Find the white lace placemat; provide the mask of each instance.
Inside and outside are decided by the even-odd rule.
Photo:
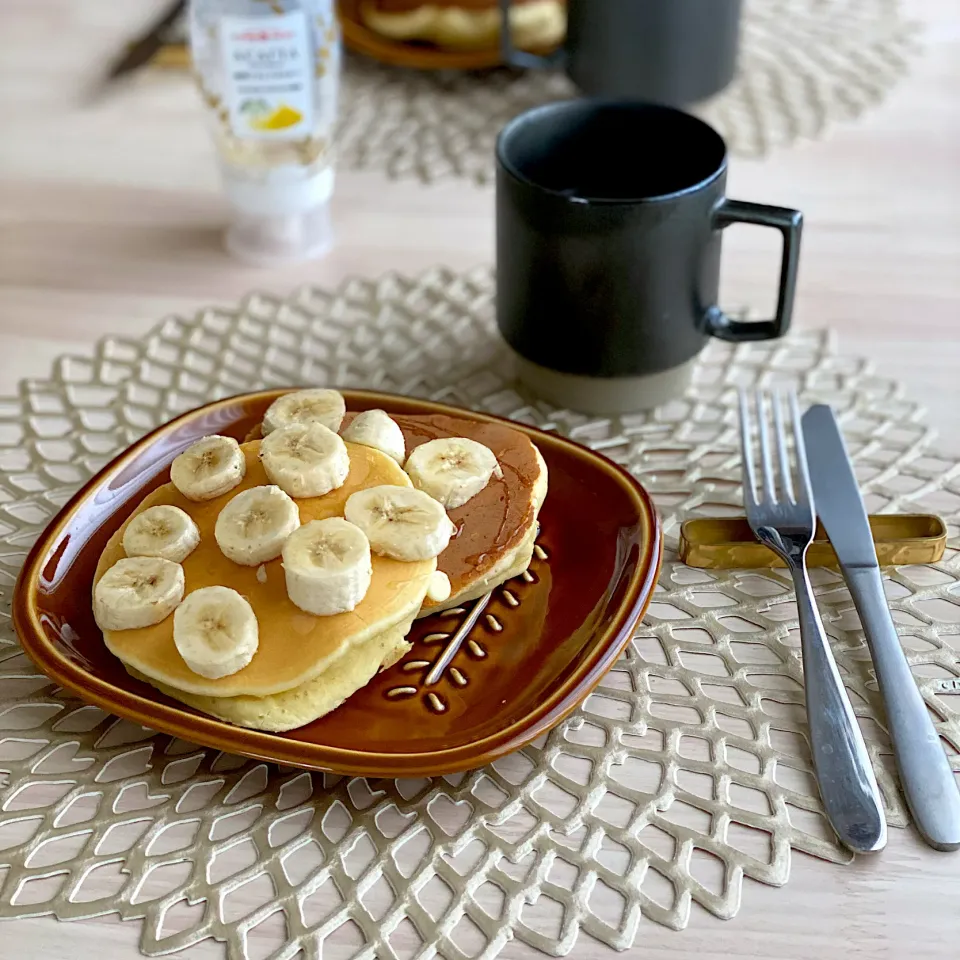
[[[853,120],[878,103],[904,74],[916,46],[916,28],[901,13],[900,0],[745,0],[738,76],[724,92],[695,110],[723,134],[734,154],[755,158],[798,140],[821,137],[832,123]],[[495,137],[507,121],[527,108],[576,95],[572,84],[559,72],[497,70],[480,73],[428,72],[396,68],[351,55],[345,62],[339,161],[345,167],[383,171],[394,177],[416,177],[428,183],[447,176],[465,177],[484,184],[492,180]]]
[[[571,952],[581,930],[615,948],[629,947],[644,917],[679,930],[688,923],[693,900],[718,917],[731,918],[751,891],[744,878],[778,886],[788,882],[792,849],[840,862],[847,858],[828,831],[809,768],[795,604],[783,571],[694,571],[674,559],[679,523],[688,516],[739,513],[739,459],[733,398],[736,385],[797,383],[804,401],[829,401],[837,409],[874,511],[934,509],[954,520],[960,513],[960,469],[939,455],[916,407],[860,360],[837,355],[825,334],[798,334],[774,344],[708,346],[688,397],[649,415],[596,420],[531,401],[509,384],[492,320],[493,275],[487,270],[460,275],[439,268],[413,279],[396,276],[349,282],[336,292],[303,289],[285,300],[254,294],[234,310],[210,309],[191,319],[167,319],[141,341],[104,339],[92,357],[61,359],[49,379],[25,382],[18,396],[0,400],[0,590],[0,918],[51,914],[70,920],[114,913],[142,921],[141,950],[151,956],[184,951],[209,936],[226,942],[229,957],[320,958],[325,944],[375,958],[496,956],[511,937],[556,956]],[[668,553],[657,595],[631,649],[583,706],[540,742],[479,771],[431,780],[340,779],[225,756],[116,720],[61,693],[24,658],[9,624],[10,591],[29,544],[78,486],[135,437],[184,410],[225,395],[269,386],[308,383],[361,386],[441,399],[558,430],[626,464],[652,491],[665,519]],[[941,564],[887,570],[887,593],[918,682],[960,769],[960,594],[960,544],[954,524],[950,549]],[[869,658],[849,596],[836,572],[814,570],[823,617],[877,768],[892,825],[905,823]]]

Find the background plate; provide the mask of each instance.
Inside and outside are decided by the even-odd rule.
[[[382,776],[435,774],[477,767],[520,747],[547,731],[581,702],[621,654],[651,598],[662,553],[659,520],[645,491],[629,474],[601,456],[560,437],[514,423],[536,442],[548,465],[551,486],[540,516],[540,547],[527,579],[520,578],[497,590],[480,621],[435,688],[449,706],[438,714],[421,682],[428,669],[403,670],[410,661],[434,662],[466,613],[438,615],[417,622],[411,635],[415,646],[403,662],[379,675],[334,713],[288,734],[270,734],[238,728],[198,713],[131,678],[105,647],[92,615],[90,597],[94,570],[105,543],[146,493],[167,481],[169,464],[180,451],[203,435],[221,433],[242,439],[281,391],[269,391],[224,400],[189,412],[144,438],[105,468],[60,513],[31,552],[15,590],[14,619],[24,649],[44,672],[88,701],[148,727],[225,751],[307,768]],[[445,413],[489,421],[498,419],[430,402],[367,392],[343,391],[350,411],[379,407],[395,413]],[[400,699],[386,696],[397,686],[413,687],[416,692]]]

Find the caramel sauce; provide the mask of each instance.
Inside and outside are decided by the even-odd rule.
[[[145,675],[182,690],[211,696],[262,695],[287,690],[315,676],[375,624],[377,632],[418,609],[435,561],[404,562],[373,556],[373,577],[367,595],[354,611],[322,618],[301,611],[288,599],[281,559],[265,563],[265,583],[257,578],[257,568],[238,565],[224,557],[213,536],[216,519],[225,504],[243,490],[270,483],[258,458],[259,440],[242,445],[248,468],[242,483],[223,496],[200,503],[189,501],[169,482],[148,495],[129,519],[153,505],[170,504],[185,510],[197,523],[201,537],[200,545],[183,561],[186,593],[211,584],[229,586],[248,598],[258,618],[260,646],[250,665],[230,676],[210,681],[187,668],[173,642],[173,616],[145,629],[103,632],[105,643],[116,656]],[[324,496],[296,500],[302,523],[342,515],[346,499],[357,490],[380,484],[410,485],[407,477],[396,463],[385,455],[365,446],[347,444],[352,467],[344,486]],[[109,540],[98,564],[94,584],[110,566],[125,556],[121,542],[128,520]]]

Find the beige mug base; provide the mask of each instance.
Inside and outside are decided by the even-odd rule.
[[[516,374],[519,380],[540,397],[563,408],[594,414],[623,414],[649,410],[682,396],[691,383],[696,359],[657,373],[626,377],[593,377],[557,371],[541,366],[513,353]]]

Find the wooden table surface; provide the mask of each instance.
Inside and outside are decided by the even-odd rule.
[[[415,271],[441,263],[460,269],[492,261],[492,192],[464,182],[387,182],[377,174],[340,172],[335,202],[337,249],[320,263],[279,270],[253,270],[232,262],[220,249],[219,234],[224,217],[212,152],[194,91],[185,76],[150,74],[98,100],[90,93],[107,57],[163,4],[158,0],[3,0],[0,29],[0,395],[15,391],[20,378],[47,375],[52,359],[65,352],[83,352],[105,334],[137,335],[167,313],[190,313],[203,304],[232,302],[252,288],[283,292],[303,282],[332,286],[348,275]],[[807,217],[796,323],[836,330],[841,350],[871,357],[881,373],[900,379],[926,405],[948,448],[960,451],[960,21],[957,0],[907,0],[906,9],[923,24],[924,51],[889,98],[858,122],[837,128],[823,141],[799,145],[762,161],[733,160],[729,192],[740,198],[800,207]],[[795,853],[789,886],[776,890],[747,881],[738,918],[723,924],[695,906],[690,928],[680,934],[646,923],[633,953],[649,960],[671,957],[885,960],[955,958],[960,950],[960,857],[926,850],[912,831],[894,830],[886,852],[848,867],[831,866]],[[106,919],[69,924],[43,919],[14,921],[3,928],[0,956],[54,959],[92,956],[108,960],[137,957],[138,924]],[[770,306],[777,256],[771,231],[732,228],[724,253],[724,302]],[[613,957],[613,953],[583,936],[576,957]],[[222,946],[208,942],[187,952],[192,959],[223,956]],[[523,946],[508,945],[504,957],[531,955]]]

